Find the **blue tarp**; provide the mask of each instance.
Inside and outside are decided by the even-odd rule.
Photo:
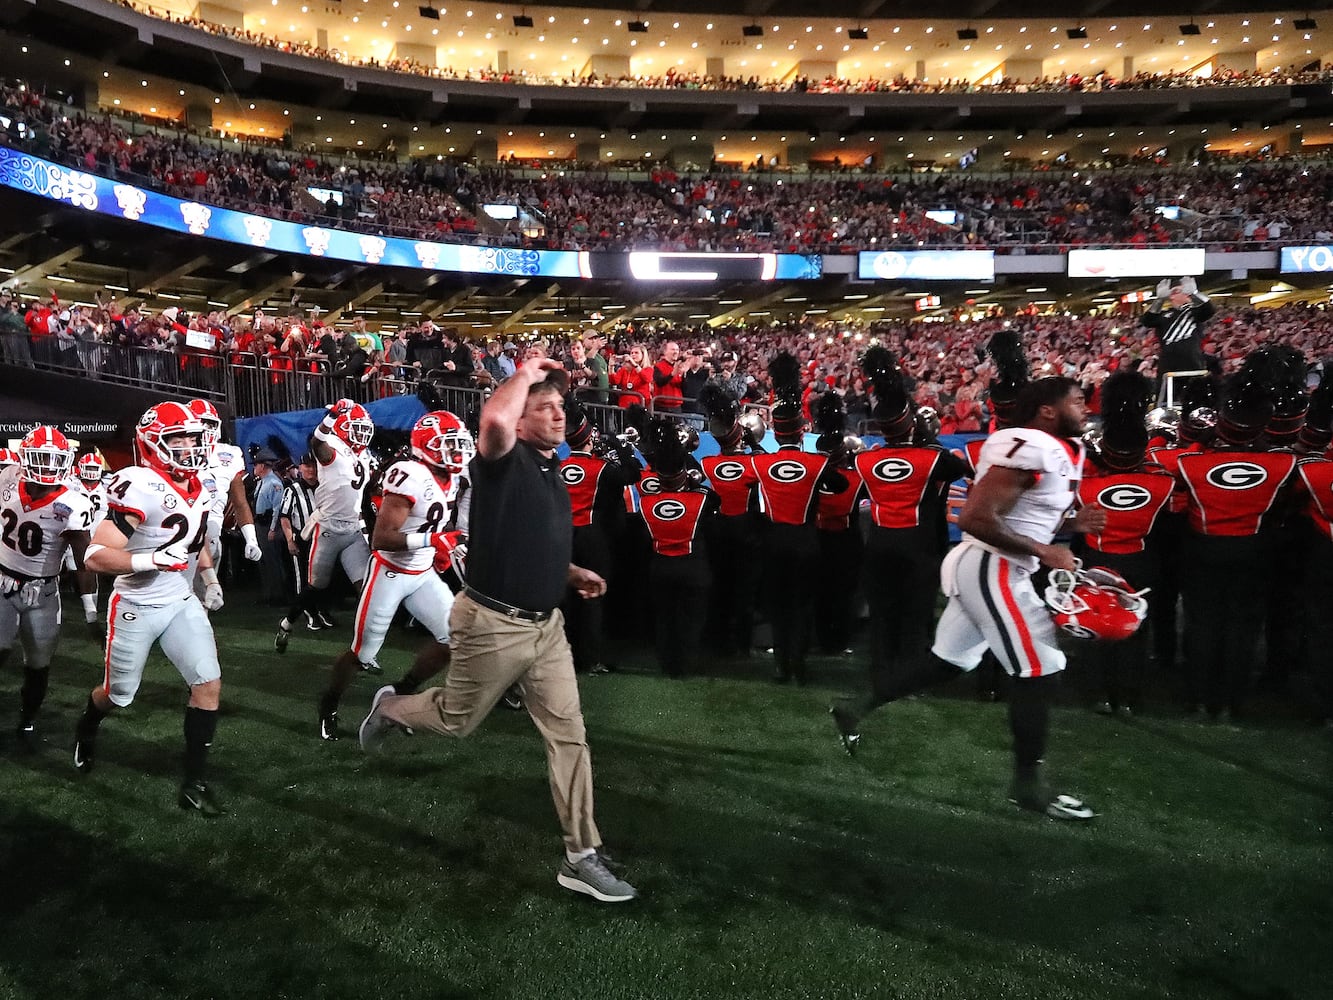
[[[246,454],[248,465],[248,451],[251,444],[277,449],[274,442],[280,442],[287,457],[297,459],[306,450],[308,438],[323,417],[325,409],[293,411],[236,420],[236,442]],[[396,396],[365,404],[377,427],[396,430],[409,431],[426,409],[416,396]]]

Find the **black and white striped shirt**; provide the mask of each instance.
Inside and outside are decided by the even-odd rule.
[[[285,486],[279,510],[279,517],[289,519],[294,536],[299,537],[314,509],[315,487],[298,476]]]

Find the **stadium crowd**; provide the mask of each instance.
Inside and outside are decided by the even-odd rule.
[[[247,44],[344,65],[379,69],[441,79],[509,85],[834,94],[898,93],[919,94],[997,93],[1077,93],[1215,87],[1256,87],[1326,82],[1333,78],[1333,68],[1289,68],[1266,71],[1221,70],[1207,77],[1191,72],[1139,72],[1121,79],[1105,71],[1089,75],[1075,73],[1041,76],[1026,80],[1008,77],[984,84],[963,78],[926,79],[826,76],[818,79],[800,75],[779,78],[703,74],[671,68],[661,74],[616,75],[572,72],[566,76],[551,76],[522,70],[497,70],[489,66],[465,68],[430,66],[412,58],[380,60],[296,39],[286,39],[241,27],[229,26],[192,16],[183,17],[133,0],[119,0],[122,6],[162,19]]]
[[[4,141],[20,149],[103,176],[125,179],[171,195],[291,221],[383,235],[566,250],[597,249],[731,250],[842,253],[902,246],[993,248],[1000,252],[1041,252],[1088,245],[1142,246],[1196,241],[1243,250],[1271,248],[1286,241],[1333,241],[1333,227],[1324,208],[1333,200],[1333,167],[1324,159],[1208,161],[1203,164],[1002,175],[963,172],[887,177],[761,177],[721,171],[682,175],[667,166],[655,166],[644,181],[619,180],[598,169],[552,173],[533,178],[503,167],[473,168],[439,160],[342,164],[309,153],[260,144],[236,150],[216,147],[185,134],[135,129],[111,115],[88,115],[42,99],[20,82],[0,86],[0,106],[14,112]],[[480,226],[482,205],[521,205],[530,218]],[[924,214],[938,210],[956,214],[948,225]]]

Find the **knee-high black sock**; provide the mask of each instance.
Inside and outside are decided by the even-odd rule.
[[[102,721],[108,715],[97,706],[90,694],[84,710],[76,726],[76,735],[81,739],[90,739],[95,735]]]
[[[1037,766],[1045,755],[1050,701],[1059,678],[1059,673],[1037,678],[1015,678],[1009,700],[1009,715],[1016,771],[1023,776],[1034,774]]]
[[[218,710],[210,710],[189,706],[186,710],[184,721],[185,755],[184,775],[186,783],[203,781],[208,752],[216,730]]]
[[[46,695],[49,677],[49,668],[35,669],[25,667],[24,678],[21,690],[21,700],[20,723],[26,725],[35,719]]]

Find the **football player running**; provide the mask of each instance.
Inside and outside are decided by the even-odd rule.
[[[107,468],[104,458],[99,450],[95,449],[78,457],[75,463],[78,484],[91,504],[93,515],[89,530],[90,538],[104,518],[107,510],[107,500],[106,491],[102,481]],[[99,581],[97,573],[76,566],[72,548],[65,551],[64,568],[74,572],[76,585],[84,611],[86,626],[90,636],[100,643],[105,640],[105,626],[98,618]]]
[[[305,609],[316,627],[333,627],[327,602],[327,592],[336,566],[341,565],[349,580],[359,592],[366,573],[370,550],[360,526],[362,499],[371,471],[370,459],[366,452],[374,433],[374,424],[364,407],[348,399],[341,399],[328,408],[311,441],[311,451],[318,463],[318,481],[315,488],[315,508],[304,529],[311,533]],[[278,649],[284,652],[291,630],[291,622],[285,616],[279,624]],[[325,714],[321,706],[321,721]],[[372,664],[373,673],[379,668]]]
[[[185,762],[177,805],[214,817],[224,811],[205,780],[206,762],[217,724],[221,682],[216,643],[206,611],[222,607],[222,594],[206,543],[209,516],[214,499],[212,481],[206,475],[208,456],[205,425],[183,404],[167,401],[147,410],[136,429],[137,464],[117,472],[107,484],[109,511],[87,550],[87,568],[117,577],[109,606],[104,682],[92,691],[75,731],[74,764],[83,773],[93,770],[99,725],[113,709],[130,706],[138,689],[149,650],[156,641],[190,687],[184,722]],[[206,587],[203,603],[193,594],[192,581],[196,568]]]
[[[249,561],[259,561],[262,557],[262,551],[257,538],[254,517],[246,496],[243,478],[246,463],[239,447],[222,441],[222,420],[214,404],[202,399],[193,399],[188,404],[190,410],[205,426],[205,443],[209,457],[206,471],[216,484],[208,525],[208,545],[214,568],[221,565],[221,536],[225,513],[229,503],[244,541],[244,558]]]
[[[36,749],[36,719],[48,686],[49,668],[58,643],[61,614],[59,575],[67,548],[72,553],[75,570],[82,570],[94,515],[91,502],[69,479],[75,455],[66,437],[54,427],[40,426],[28,433],[19,446],[19,464],[0,471],[0,666],[6,661],[16,642],[23,647],[24,663],[18,730],[19,742],[29,750]]]
[[[321,702],[321,738],[337,740],[337,703],[359,669],[373,663],[400,604],[434,637],[418,654],[409,672],[398,683],[383,688],[376,694],[410,694],[448,665],[449,617],[455,598],[439,574],[448,568],[461,546],[461,533],[448,529],[461,478],[476,451],[472,435],[454,414],[439,410],[420,417],[410,435],[412,459],[395,462],[382,478],[383,499],[372,537],[373,552],[369,574],[358,605],[351,646],[335,661],[331,686]]]

